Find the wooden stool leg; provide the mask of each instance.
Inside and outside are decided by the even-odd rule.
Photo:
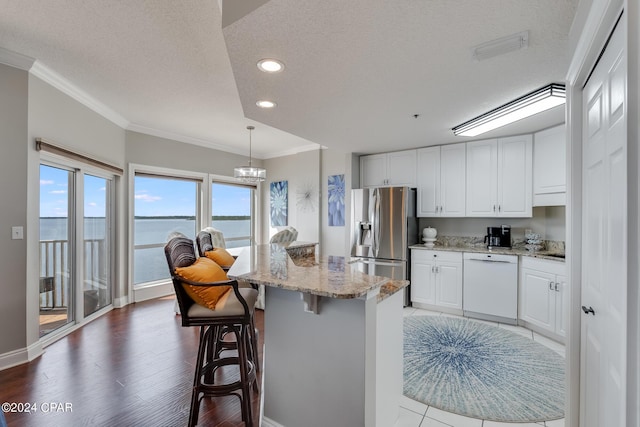
[[[199,395],[200,394],[199,387],[201,379],[201,373],[205,360],[205,352],[207,344],[207,337],[209,329],[203,325],[200,329],[200,338],[195,372],[193,386],[188,427],[196,426],[198,419],[200,402]]]
[[[261,372],[260,362],[258,354],[258,341],[257,330],[255,327],[255,321],[253,315],[251,318],[250,331],[252,354],[252,358],[257,372]]]

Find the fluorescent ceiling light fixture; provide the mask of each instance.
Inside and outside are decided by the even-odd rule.
[[[248,166],[242,166],[234,168],[234,177],[244,182],[253,183],[264,181],[266,178],[266,170],[262,168],[252,166],[251,148],[252,146],[252,131],[256,128],[253,126],[247,126],[247,130],[249,130],[249,162]]]
[[[519,33],[494,40],[481,44],[472,48],[472,55],[475,60],[480,61],[484,60],[510,52],[527,48],[529,43],[529,31],[524,31]]]
[[[517,99],[457,126],[452,129],[455,136],[476,136],[536,114],[565,103],[565,85],[554,83],[529,93]]]
[[[277,104],[274,102],[266,100],[261,100],[256,102],[256,105],[261,108],[269,109],[270,108],[274,108]]]
[[[268,59],[261,59],[257,64],[257,66],[261,71],[269,73],[276,73],[282,71],[284,68],[284,64],[280,61],[275,59],[271,59],[267,58]]]

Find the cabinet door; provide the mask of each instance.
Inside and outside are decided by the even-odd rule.
[[[387,185],[398,186],[416,187],[416,171],[417,167],[416,150],[409,150],[405,151],[387,153]]]
[[[546,205],[545,201],[545,197],[539,197],[540,203],[536,202],[537,196],[547,195],[552,194],[561,195],[560,201],[564,201],[564,194],[566,190],[566,126],[562,125],[539,132],[534,134],[533,161],[533,183],[534,205]]]
[[[555,303],[556,293],[554,289],[555,281],[555,275],[535,270],[522,268],[522,319],[555,333]]]
[[[441,173],[440,160],[441,147],[430,147],[417,150],[417,163],[419,166],[417,173],[418,180],[417,185],[418,194],[417,195],[417,217],[428,217],[439,216],[440,194],[440,177]]]
[[[411,301],[428,304],[435,304],[435,296],[436,292],[434,280],[435,263],[432,261],[412,261],[411,276]]]
[[[531,134],[507,138],[498,139],[498,216],[513,217],[532,217],[532,139]]]
[[[465,190],[466,184],[466,144],[463,143],[459,144],[446,145],[441,147],[440,156],[440,215],[447,217],[464,217],[466,214],[466,194]]]
[[[568,311],[568,298],[566,298],[568,289],[567,288],[566,276],[557,275],[556,278],[556,282],[558,286],[556,293],[555,306],[555,329],[557,334],[563,337],[566,337],[566,330]]]
[[[377,155],[361,156],[361,188],[381,186],[386,185],[387,173],[387,154],[381,154]]]
[[[497,139],[490,140],[470,142],[466,144],[466,216],[475,217],[492,217],[497,215]]]
[[[436,266],[436,305],[462,310],[462,263],[452,263],[440,261]]]

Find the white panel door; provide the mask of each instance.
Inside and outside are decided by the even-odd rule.
[[[411,278],[411,301],[426,304],[435,304],[436,299],[435,274],[435,262],[431,260],[417,260],[416,253],[419,250],[413,250],[412,253]]]
[[[446,217],[464,217],[466,213],[466,143],[443,145],[440,152],[440,215]]]
[[[522,269],[522,276],[521,298],[522,304],[522,319],[553,332],[555,329],[555,275],[531,269]]]
[[[440,196],[440,175],[441,171],[440,156],[441,150],[439,146],[435,147],[424,148],[417,150],[417,160],[418,168],[417,175],[418,179],[417,188],[418,192],[417,197],[417,217],[428,217],[439,216]]]
[[[441,261],[435,266],[436,278],[436,305],[456,309],[462,309],[462,263],[449,263]]]
[[[498,139],[498,187],[497,191],[498,209],[498,216],[513,217],[532,217],[532,138],[530,134]]]
[[[466,216],[475,217],[494,217],[497,213],[497,139],[470,142],[466,144]]]
[[[556,324],[555,329],[557,334],[563,337],[566,337],[566,326],[568,322],[568,299],[566,293],[568,289],[567,281],[565,276],[558,275],[556,278],[557,289],[556,287],[555,310],[555,314]]]
[[[626,354],[627,244],[626,91],[626,55],[624,50],[625,20],[621,19],[583,92],[583,160],[582,303],[583,309],[581,335],[581,425],[586,426],[624,427],[626,423]]]

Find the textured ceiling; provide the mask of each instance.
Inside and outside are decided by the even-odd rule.
[[[37,66],[63,78],[107,110],[121,126],[135,130],[244,154],[248,148],[247,124],[255,124],[254,155],[264,158],[323,145],[348,151],[369,153],[465,140],[453,137],[449,128],[547,83],[563,81],[569,58],[567,39],[577,0],[462,0],[458,1],[436,0],[269,0],[224,1],[225,28],[218,1],[210,0],[46,0],[0,0],[0,47],[37,59]],[[471,46],[524,30],[530,30],[530,48],[481,62],[471,60]],[[513,134],[543,128],[563,121],[562,108],[538,118],[488,135]],[[266,76],[256,69],[256,61],[265,57],[277,57],[287,64],[284,73]],[[258,99],[271,98],[279,104],[275,110],[259,110],[254,103]]]

